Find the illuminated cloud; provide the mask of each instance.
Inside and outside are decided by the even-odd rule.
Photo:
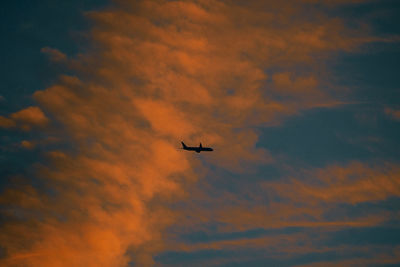
[[[3,116],[0,116],[0,127],[5,128],[10,128],[15,126],[16,125],[14,121],[11,119],[7,118]]]
[[[35,143],[30,141],[24,140],[23,140],[20,145],[21,145],[21,147],[28,149],[33,149],[35,147]]]
[[[398,264],[400,257],[400,250],[399,246],[394,246],[396,247],[391,248],[377,254],[373,252],[377,248],[372,247],[363,250],[367,250],[370,255],[374,255],[365,258],[361,258],[353,257],[350,259],[343,260],[327,261],[322,261],[315,263],[295,265],[301,267],[312,267],[325,266],[329,267],[340,266],[359,266],[378,265],[394,265]]]
[[[48,123],[48,119],[39,107],[34,107],[32,106],[11,114],[8,118],[0,116],[0,127],[6,128],[17,127],[22,129],[26,131],[30,130],[33,127],[43,127]]]
[[[398,110],[390,108],[389,109],[388,107],[384,109],[384,113],[389,116],[396,120],[400,120],[400,110]]]
[[[355,162],[344,166],[333,165],[318,169],[306,170],[294,174],[288,179],[283,179],[279,182],[261,182],[250,186],[246,182],[236,195],[224,190],[213,192],[214,188],[208,187],[207,197],[191,193],[194,199],[202,198],[202,203],[188,201],[187,209],[181,210],[182,214],[181,227],[175,227],[164,257],[168,258],[168,253],[182,255],[182,260],[200,254],[206,255],[210,251],[220,256],[206,258],[203,263],[212,266],[227,264],[251,262],[255,265],[268,262],[287,261],[301,265],[296,260],[304,256],[315,255],[314,264],[304,264],[304,266],[345,266],[364,265],[371,260],[376,264],[395,263],[399,260],[396,246],[391,246],[391,240],[382,241],[378,244],[368,241],[368,232],[384,234],[383,240],[392,234],[377,230],[398,217],[398,211],[372,208],[364,212],[357,205],[371,207],[371,203],[384,203],[400,194],[398,181],[399,167],[393,164],[369,165]],[[335,253],[335,260],[319,260],[318,255]],[[359,232],[366,235],[354,246],[354,240],[359,240],[361,236],[351,237]],[[198,239],[187,237],[200,235]],[[391,252],[387,253],[388,247]]]
[[[304,181],[294,180],[289,185],[285,185],[281,188],[278,187],[280,192],[286,192],[288,198],[293,197],[300,201],[314,202],[317,201],[340,203],[350,203],[354,204],[362,202],[375,202],[384,200],[391,197],[400,197],[400,185],[399,181],[400,173],[400,169],[398,166],[389,164],[373,168],[357,162],[344,167],[340,166],[331,166],[325,169],[315,171],[305,175],[310,177],[305,177]],[[295,189],[297,193],[290,196],[289,192],[293,192]]]
[[[30,125],[39,126],[43,126],[47,124],[48,120],[42,111],[37,107],[29,107],[27,108],[19,111],[10,115],[10,118],[17,122],[23,125],[22,127],[29,127]]]
[[[384,221],[380,214],[369,214],[361,217],[353,216],[337,217],[333,219],[327,219],[326,214],[335,207],[342,204],[375,203],[400,196],[400,185],[399,180],[400,168],[393,164],[385,164],[381,166],[370,166],[357,162],[342,166],[329,166],[320,169],[304,170],[278,182],[264,182],[258,183],[251,187],[245,187],[237,195],[227,192],[223,192],[215,199],[208,195],[209,203],[218,203],[215,209],[203,210],[200,206],[190,207],[194,212],[187,211],[197,220],[196,214],[201,214],[201,218],[208,218],[203,223],[213,220],[226,226],[228,231],[242,231],[257,228],[314,227],[341,227],[346,226],[361,227],[378,225]],[[266,205],[255,204],[262,202]]]
[[[320,13],[307,13],[307,6],[295,2],[258,1],[248,4],[231,1],[119,1],[112,8],[88,13],[94,24],[90,34],[94,47],[68,62],[72,75],[64,75],[52,86],[34,93],[34,98],[40,107],[30,107],[0,119],[0,127],[20,127],[27,130],[34,126],[48,126],[43,132],[61,143],[45,152],[45,160],[35,165],[37,184],[9,186],[1,195],[1,203],[9,208],[3,212],[5,220],[0,236],[0,241],[7,254],[0,264],[25,266],[126,266],[131,260],[140,266],[154,265],[153,255],[166,249],[165,229],[181,220],[183,212],[169,208],[169,204],[185,199],[196,182],[207,174],[209,166],[235,172],[250,172],[256,164],[276,161],[266,150],[255,147],[259,136],[254,127],[280,124],[286,117],[314,107],[333,106],[339,102],[324,85],[326,76],[313,74],[323,63],[317,58],[326,58],[335,52],[355,50],[359,45],[375,39],[362,32],[348,29],[340,19],[327,17]],[[229,229],[248,229],[252,227],[277,227],[284,218],[286,226],[361,225],[376,224],[377,218],[352,221],[346,220],[310,222],[304,219],[293,221],[292,217],[308,214],[321,215],[321,206],[296,209],[292,206],[272,203],[270,207],[258,206],[252,209],[245,205],[223,211],[223,205],[211,211]],[[192,145],[202,141],[216,149],[208,158],[197,157],[179,150],[181,139]],[[344,197],[349,201],[365,201],[365,191],[355,189],[351,193],[336,192],[328,200]],[[42,48],[55,61],[65,61],[65,55],[53,48]],[[375,201],[395,194],[386,187],[375,194]],[[308,192],[305,184],[299,197],[319,197]],[[200,209],[200,222],[205,221],[210,214]],[[272,213],[272,220],[258,214],[267,210]],[[230,195],[221,195],[224,201],[236,199]],[[368,186],[357,180],[353,186],[362,185],[368,190]],[[298,185],[294,183],[287,186],[289,190]],[[51,126],[44,112],[53,120]],[[392,180],[387,176],[382,186]],[[21,146],[30,147],[27,139]],[[278,194],[281,188],[275,184]]]
[[[67,58],[65,54],[56,49],[48,47],[45,47],[41,49],[41,52],[47,55],[50,59],[52,61],[56,62],[65,61]]]
[[[209,192],[204,196],[195,194],[196,198],[201,198],[205,201],[200,205],[194,203],[188,204],[188,210],[184,210],[183,215],[193,219],[189,219],[184,223],[192,225],[192,229],[201,229],[201,225],[206,225],[210,223],[216,223],[220,225],[219,229],[223,232],[230,232],[247,231],[253,229],[274,229],[295,227],[336,229],[346,227],[371,227],[379,225],[385,221],[384,214],[388,220],[396,215],[389,212],[382,212],[370,214],[327,216],[333,210],[343,204],[375,203],[400,196],[400,186],[398,182],[400,173],[396,165],[387,164],[383,166],[373,167],[359,163],[352,163],[347,166],[329,166],[323,169],[308,170],[298,173],[289,179],[284,179],[280,182],[263,182],[250,186],[245,186],[236,195],[222,190],[215,195],[212,188],[208,188]]]

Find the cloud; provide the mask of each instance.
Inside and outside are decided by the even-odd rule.
[[[48,123],[48,119],[39,107],[32,106],[27,108],[26,108],[11,114],[10,114],[9,118],[4,117],[0,115],[0,127],[7,128],[17,127],[23,130],[28,131],[33,127],[43,127]]]
[[[333,19],[320,13],[307,13],[307,6],[265,1],[246,4],[227,1],[129,1],[119,0],[113,8],[87,13],[94,23],[90,35],[93,49],[89,49],[69,62],[71,76],[63,75],[54,85],[33,93],[39,107],[30,107],[0,119],[2,127],[20,127],[27,130],[34,126],[48,126],[41,130],[60,142],[58,146],[46,147],[44,159],[34,165],[35,177],[26,177],[25,185],[17,182],[2,192],[1,203],[6,207],[0,241],[6,252],[3,262],[8,265],[45,266],[126,266],[131,260],[140,266],[154,265],[153,255],[166,248],[165,229],[182,219],[182,211],[173,209],[169,206],[188,197],[195,184],[213,169],[244,173],[252,171],[255,164],[275,162],[269,152],[256,147],[258,136],[255,126],[278,125],[287,117],[313,107],[334,105],[337,101],[325,86],[325,79],[312,73],[323,64],[319,59],[341,51],[352,51],[362,44],[373,40],[366,33],[346,28],[345,23],[337,18]],[[217,207],[217,219],[227,224],[227,229],[245,229],[262,225],[276,227],[286,212],[284,225],[316,226],[326,221],[311,222],[305,220],[289,221],[292,217],[309,212],[313,214],[322,210],[307,206],[302,210],[274,203],[269,208],[275,214],[272,222],[258,216],[265,207],[259,206],[249,210],[245,204],[238,209],[221,212],[223,205]],[[202,142],[216,149],[208,158],[180,151],[178,142],[182,140],[190,144]],[[44,47],[43,51],[56,61],[65,60],[65,55],[54,49]],[[346,225],[360,221],[337,220],[326,224]],[[236,199],[228,194],[220,196],[225,200]],[[211,200],[199,192],[201,202]],[[49,125],[49,119],[43,114],[49,114],[53,123]],[[376,218],[362,222],[370,225]],[[391,194],[383,190],[379,196]]]
[[[0,116],[0,127],[5,128],[10,128],[15,126],[17,124],[11,119],[7,118],[3,116]]]
[[[203,190],[191,192],[192,199],[197,200],[187,202],[184,208],[180,207],[181,219],[171,232],[166,251],[163,255],[171,265],[185,264],[185,259],[201,254],[205,263],[211,266],[218,266],[224,264],[262,264],[279,262],[283,265],[300,264],[299,259],[304,259],[300,266],[344,265],[342,266],[365,265],[373,257],[375,264],[396,263],[400,260],[396,255],[397,247],[387,237],[377,242],[370,232],[384,234],[388,233],[384,225],[390,224],[392,220],[397,221],[398,214],[397,210],[376,208],[375,204],[380,207],[392,199],[399,197],[398,182],[399,168],[394,164],[381,164],[371,165],[354,162],[343,166],[331,165],[324,168],[300,171],[292,174],[289,179],[282,179],[278,182],[241,183],[239,191],[232,193],[225,189],[216,189],[210,186]],[[323,260],[332,253],[335,253],[335,260]],[[358,231],[362,233],[360,242],[360,235],[351,236]],[[387,249],[394,250],[387,254]],[[233,178],[230,183],[236,183]]]
[[[63,53],[56,49],[48,47],[43,47],[41,50],[41,52],[45,54],[49,57],[51,61],[57,62],[61,62],[66,60],[67,58],[67,56]]]
[[[23,125],[22,127],[29,127],[30,125],[41,126],[46,125],[48,121],[47,117],[46,117],[39,107],[29,107],[14,113],[10,115],[10,118],[19,123]]]
[[[297,92],[301,94],[319,93],[318,92],[318,90],[315,90],[317,85],[317,81],[316,80],[313,76],[303,77],[298,77],[294,80],[291,79],[290,74],[286,72],[282,73],[275,73],[272,78],[275,85],[279,91],[281,93],[285,91],[289,91],[289,95],[291,92],[292,94]]]
[[[34,148],[36,144],[35,143],[31,141],[23,140],[20,145],[21,145],[21,147],[28,149],[32,149]]]
[[[290,183],[272,185],[279,194],[294,200],[309,203],[321,202],[334,203],[349,203],[354,204],[362,202],[375,202],[384,200],[391,197],[400,197],[400,186],[399,182],[400,170],[398,166],[391,164],[386,164],[376,167],[372,167],[358,162],[354,162],[346,166],[329,166],[324,169],[315,170],[305,173],[304,180],[292,179]],[[266,187],[272,186],[266,183]]]
[[[392,117],[395,120],[400,120],[400,110],[398,110],[386,107],[384,110],[384,113],[388,116]]]
[[[399,247],[395,245],[395,247],[387,249],[384,251],[376,254],[375,253],[373,257],[369,256],[365,258],[356,257],[352,257],[349,259],[330,261],[332,262],[326,261],[321,261],[317,263],[303,264],[297,265],[295,266],[302,267],[309,267],[328,266],[326,267],[335,266],[370,266],[371,264],[378,265],[395,265],[399,263],[400,257]],[[371,247],[368,252],[371,253],[377,248]]]
[[[282,179],[278,182],[261,182],[251,187],[241,189],[237,195],[226,192],[220,194],[221,200],[213,199],[209,202],[216,202],[218,208],[209,210],[202,210],[201,206],[191,207],[194,217],[198,214],[203,214],[201,218],[213,218],[214,222],[224,225],[227,231],[243,231],[251,229],[263,228],[267,229],[291,227],[362,227],[379,225],[385,221],[381,214],[386,214],[386,219],[390,220],[395,214],[383,210],[377,213],[348,215],[341,213],[337,216],[327,216],[341,205],[346,204],[377,203],[393,198],[400,197],[400,186],[399,182],[400,168],[395,164],[386,164],[371,166],[357,162],[353,162],[345,166],[334,165],[319,169],[305,170],[301,172],[297,172],[287,179]],[[261,202],[265,205],[256,204]]]

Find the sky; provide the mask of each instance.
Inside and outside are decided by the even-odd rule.
[[[400,19],[400,2],[392,0],[291,0],[283,1],[261,0],[248,1],[236,0],[79,0],[18,0],[6,2],[1,10],[0,51],[2,80],[0,87],[0,265],[5,266],[394,266],[400,265],[400,81]],[[197,153],[181,149],[181,140],[192,147],[201,144],[214,148],[213,152]]]

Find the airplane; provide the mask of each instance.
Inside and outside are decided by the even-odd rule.
[[[200,153],[202,151],[213,151],[213,149],[208,147],[203,147],[201,143],[200,143],[199,147],[189,147],[185,145],[183,141],[181,142],[182,144],[182,149],[190,151],[194,151],[198,153]]]

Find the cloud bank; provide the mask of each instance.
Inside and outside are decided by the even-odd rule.
[[[254,127],[280,124],[284,118],[310,108],[335,106],[343,100],[332,96],[336,89],[327,85],[327,75],[322,60],[337,52],[352,51],[362,44],[376,40],[365,32],[348,28],[342,19],[325,16],[309,1],[257,1],[249,3],[242,1],[118,1],[111,8],[86,13],[93,21],[90,48],[71,59],[51,48],[41,49],[56,61],[65,61],[73,75],[61,75],[57,83],[33,94],[40,108],[30,107],[0,119],[0,126],[7,128],[17,127],[30,131],[32,125],[44,126],[45,137],[64,144],[57,147],[44,146],[44,160],[35,165],[35,180],[28,177],[22,182],[18,179],[3,191],[0,199],[4,219],[0,240],[5,255],[0,262],[9,266],[126,266],[130,261],[142,266],[154,265],[154,255],[166,249],[165,229],[182,219],[182,212],[168,206],[189,197],[190,188],[196,187],[196,183],[208,175],[210,166],[240,173],[248,171],[257,164],[271,164],[275,160],[266,150],[255,148],[259,136]],[[261,206],[248,210],[223,210],[220,205],[214,213],[231,229],[246,229],[250,227],[275,227],[283,217],[277,214],[276,221],[253,216],[266,208]],[[198,158],[177,149],[181,139],[190,144],[202,143],[215,147],[215,153]],[[344,197],[357,202],[352,193],[358,193],[363,200],[363,191],[352,191],[349,184],[349,194],[332,194],[328,200]],[[288,218],[313,207],[297,210],[288,208]],[[376,200],[392,194],[387,190],[376,192]],[[305,195],[318,198],[312,194],[303,186]],[[330,6],[343,1],[328,1]],[[283,205],[276,203],[276,213]],[[44,114],[50,114],[51,124]],[[303,225],[313,224],[304,220]]]

